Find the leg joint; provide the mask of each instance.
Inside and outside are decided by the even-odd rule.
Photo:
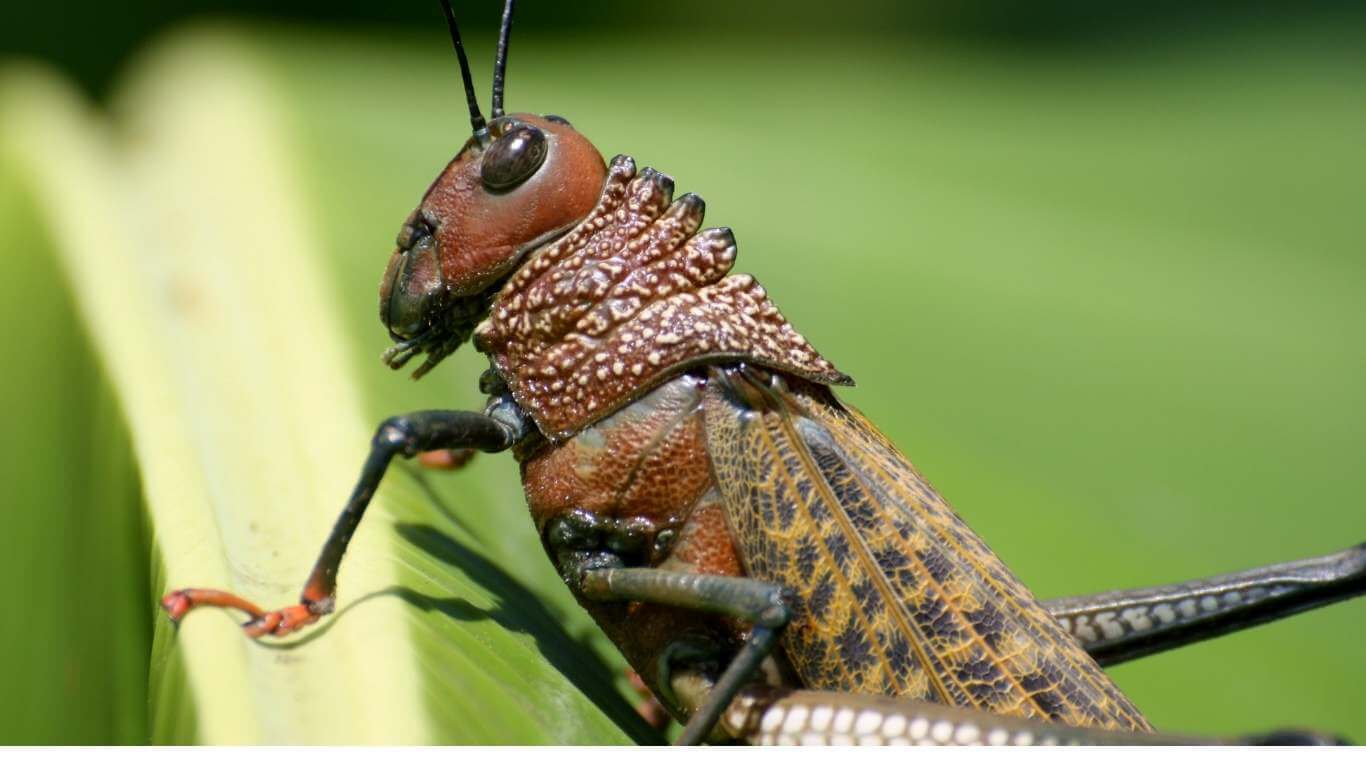
[[[372,440],[372,448],[394,455],[402,455],[406,457],[412,457],[418,452],[416,431],[412,423],[407,416],[392,416],[384,420],[378,427]]]
[[[761,609],[756,616],[754,621],[758,625],[774,629],[780,629],[788,624],[792,617],[792,612],[788,606],[789,592],[786,588],[776,585],[771,585],[771,592],[767,595],[769,604]]]

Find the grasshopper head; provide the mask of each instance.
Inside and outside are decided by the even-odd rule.
[[[449,4],[442,0],[463,74],[474,133],[431,185],[401,229],[380,285],[380,316],[396,345],[385,352],[384,361],[397,369],[418,353],[427,352],[429,357],[413,374],[418,378],[466,340],[487,309],[492,290],[511,272],[530,248],[555,237],[585,217],[596,203],[606,178],[606,166],[599,151],[562,117],[502,113],[502,89],[512,2],[505,11],[495,71],[493,120],[486,124],[478,109],[468,65]]]

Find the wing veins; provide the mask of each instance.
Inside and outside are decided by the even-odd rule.
[[[1037,637],[1047,637],[1046,633],[1039,633],[1040,622],[1021,609],[1021,603],[1014,594],[988,573],[977,571],[1006,604],[1015,609],[1011,615],[1020,620]],[[1088,681],[1104,699],[1112,699],[1105,690],[1106,685],[1089,671],[1072,666],[1065,657],[1059,658],[1055,648],[1041,646],[1059,667],[1080,674],[1081,678]],[[936,515],[923,516],[939,540],[970,561],[974,558],[948,531],[948,523],[934,519]],[[1147,725],[1146,720],[1121,703],[1119,708],[1135,727],[1142,729]],[[873,470],[881,475],[887,487],[896,487],[895,479],[889,475],[880,467],[874,466]],[[854,423],[865,431],[880,436],[876,431],[872,430],[862,417],[854,417]],[[1046,717],[1050,716],[1022,686],[1021,691],[1026,691],[1026,698]],[[1070,709],[1081,710],[1078,706],[1069,699],[1065,699]],[[1098,709],[1104,703],[1096,702]],[[887,442],[884,437],[880,442]]]
[[[889,679],[895,679],[896,675],[882,647],[873,644],[877,651],[881,666],[886,670]],[[783,478],[795,499],[800,499],[801,495],[797,490],[785,462],[780,462],[784,465]],[[838,568],[832,568],[831,572],[845,590],[852,593],[852,589],[844,575]],[[807,504],[803,503],[799,505],[810,522],[813,530],[818,530],[819,528]],[[763,439],[770,445],[773,455],[779,456],[777,446],[766,428],[762,433]],[[864,626],[872,626],[862,608],[855,600],[853,607],[858,613]],[[824,541],[820,541],[818,537],[813,537],[830,562],[835,562]]]
[[[843,450],[836,446],[842,456],[853,471],[854,477],[863,485],[864,491],[874,498],[883,498],[886,503],[878,506],[878,514],[890,522],[888,507],[894,504],[904,513],[916,519],[925,521],[935,538],[948,548],[958,552],[963,557],[970,558],[970,554],[956,546],[932,519],[933,515],[916,515],[913,510],[906,509],[894,494],[880,492],[871,485],[865,475],[866,468],[861,464],[850,460]],[[1015,674],[1004,662],[1004,657],[993,648],[973,623],[965,616],[963,611],[946,600],[944,605],[957,616],[961,625],[988,655],[994,667],[1001,671],[1013,685],[1041,716],[1047,718],[1049,713],[1037,702]],[[929,570],[917,557],[911,557],[910,562],[927,576],[930,582],[938,584]],[[896,483],[875,464],[872,470],[882,475],[887,487],[896,487]],[[965,569],[956,561],[953,565],[955,571],[971,579],[971,574],[964,574]],[[990,574],[981,574],[990,579]]]
[[[941,668],[929,654],[929,642],[917,625],[904,614],[904,607],[888,583],[881,569],[868,551],[862,537],[852,529],[852,523],[822,472],[818,469],[806,443],[793,427],[789,411],[784,407],[780,413],[780,427],[786,434],[797,456],[810,476],[820,481],[815,486],[831,510],[837,524],[852,542],[873,582],[897,623],[902,626],[907,636],[913,638],[912,647],[922,663],[928,679],[946,703],[958,703],[962,700],[949,694],[944,679],[935,672]],[[960,688],[959,692],[970,701],[966,691]],[[894,673],[890,679],[897,679]]]

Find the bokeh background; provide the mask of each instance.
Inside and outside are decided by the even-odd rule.
[[[1040,597],[1172,581],[1332,551],[1366,539],[1366,14],[1359,3],[1193,3],[819,2],[557,3],[522,0],[509,72],[508,108],[566,115],[607,154],[630,153],[708,200],[708,222],[736,229],[742,269],[758,275],[792,321],[859,384],[845,394],[889,434]],[[118,392],[100,372],[120,350],[90,347],[71,273],[54,257],[53,223],[16,174],[0,174],[5,431],[0,436],[0,594],[6,603],[0,640],[0,743],[140,743],[167,740],[168,699],[153,645],[159,552]],[[337,308],[349,366],[370,420],[415,407],[476,407],[478,362],[468,351],[416,386],[374,362],[386,339],[374,316],[374,289],[399,223],[466,134],[455,66],[436,2],[57,3],[9,3],[0,14],[0,71],[34,59],[59,73],[135,146],[126,84],[192,56],[197,41],[233,40],[268,79]],[[1214,735],[1301,724],[1366,739],[1366,605],[1348,604],[1113,669],[1116,679],[1159,727]],[[506,594],[517,583],[548,604],[546,620],[500,622],[546,647],[561,621],[609,675],[618,662],[564,596],[528,531],[510,459],[479,460],[468,476],[431,479],[438,493],[467,499],[488,542],[481,585]],[[497,7],[466,2],[458,9],[480,82],[487,84]],[[617,689],[569,675],[597,704],[615,712]],[[518,732],[470,740],[532,740]]]

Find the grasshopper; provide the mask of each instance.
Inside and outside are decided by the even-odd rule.
[[[161,603],[175,621],[199,605],[241,609],[249,637],[288,635],[334,611],[337,574],[349,541],[392,460],[434,451],[512,453],[520,464],[528,508],[547,552],[565,582],[668,711],[686,725],[679,742],[955,744],[1146,744],[1203,742],[1158,733],[1101,667],[1361,594],[1366,588],[1366,544],[1333,555],[1163,587],[1039,602],[886,438],[832,389],[854,383],[792,327],[753,276],[732,273],[737,247],[730,229],[702,227],[705,204],[693,193],[675,197],[672,179],[621,154],[609,161],[563,117],[504,112],[505,73],[514,2],[506,0],[496,57],[490,120],[481,112],[453,10],[443,2],[470,112],[471,134],[402,226],[380,287],[380,316],[394,342],[383,360],[397,370],[424,352],[416,379],[468,341],[491,362],[479,385],[489,399],[484,412],[424,411],[393,417],[379,425],[358,481],[295,604],[270,611],[229,593],[205,589],[174,590]],[[1306,731],[1246,738],[1245,743],[1316,743],[1324,739]]]

